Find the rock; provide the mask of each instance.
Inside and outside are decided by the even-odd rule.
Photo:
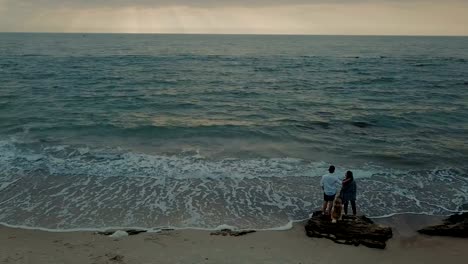
[[[148,232],[145,230],[126,230],[126,231],[129,235],[130,236],[135,235],[139,235],[137,234]]]
[[[217,235],[228,236],[226,235],[233,236],[240,236],[255,232],[257,231],[252,230],[234,231],[230,229],[221,229],[223,230],[216,231],[211,233],[211,235]]]
[[[330,217],[323,215],[319,210],[318,212],[314,212],[310,220],[306,223],[305,230],[308,237],[327,238],[337,243],[357,246],[361,244],[368,247],[373,248],[384,249],[386,246],[386,241],[392,237],[392,228],[375,224],[372,220],[364,216],[360,216],[356,217],[352,216],[343,216],[342,220],[332,224]]]
[[[123,259],[124,257],[120,255],[117,255],[113,257],[108,260],[119,262],[123,261]]]
[[[115,235],[115,233],[120,232],[126,232],[128,236],[135,235],[137,235],[141,233],[147,232],[147,230],[139,230],[133,229],[130,229],[126,230],[114,230],[99,232],[94,233],[97,234],[101,235],[110,236]],[[120,233],[122,234],[124,233]]]
[[[106,254],[106,256],[110,259],[108,260],[112,262],[123,263],[124,256],[116,254],[117,255],[111,254]]]
[[[419,233],[434,236],[446,236],[457,237],[468,238],[468,212],[459,214],[455,214],[451,216],[444,220],[442,224],[428,227],[418,230]]]
[[[125,231],[119,230],[115,232],[111,235],[108,237],[116,238],[120,238],[129,236],[129,234]]]

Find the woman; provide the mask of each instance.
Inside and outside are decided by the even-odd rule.
[[[357,188],[356,183],[354,180],[353,174],[351,171],[347,171],[345,175],[345,179],[343,180],[342,185],[341,196],[344,203],[344,211],[347,216],[348,210],[348,206],[349,202],[351,202],[352,212],[353,210],[353,215],[356,216],[356,196]]]

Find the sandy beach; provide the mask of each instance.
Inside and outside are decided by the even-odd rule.
[[[190,230],[176,230],[157,233],[148,233],[116,239],[90,232],[50,232],[0,227],[0,263],[32,263],[36,264],[69,263],[210,263],[427,263],[455,263],[468,258],[468,240],[452,238],[423,236],[416,234],[415,230],[428,224],[436,223],[441,218],[413,215],[402,215],[386,218],[376,219],[376,222],[392,226],[394,230],[394,238],[390,240],[385,250],[371,249],[361,246],[357,247],[337,244],[325,239],[308,238],[304,232],[304,223],[296,223],[290,231],[262,231],[239,237],[220,236],[210,235],[210,231]]]

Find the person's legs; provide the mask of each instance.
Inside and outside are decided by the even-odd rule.
[[[353,200],[351,202],[352,212],[353,210],[353,214],[355,217],[357,213],[356,212],[356,202],[357,201]]]
[[[322,213],[325,214],[327,209],[328,202],[326,201],[324,201],[322,209]]]
[[[335,197],[335,195],[328,195],[324,194],[324,203],[322,208],[322,212],[325,214],[330,214],[333,206],[333,202]]]
[[[330,215],[333,208],[333,203],[334,202],[330,201],[328,203],[328,214]]]
[[[333,208],[334,198],[335,200],[335,195],[331,195],[333,196],[329,196],[328,199],[328,214],[331,214]]]
[[[324,202],[322,208],[322,213],[325,214],[326,214],[327,207],[328,203],[327,198],[327,196],[324,192]]]
[[[344,212],[346,216],[348,213],[348,206],[349,202],[348,201],[344,201]]]

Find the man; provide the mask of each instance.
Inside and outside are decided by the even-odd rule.
[[[329,173],[323,175],[320,184],[324,192],[324,202],[323,206],[322,211],[325,214],[330,214],[336,194],[341,185],[341,181],[334,175],[335,169],[333,165],[329,167]]]

